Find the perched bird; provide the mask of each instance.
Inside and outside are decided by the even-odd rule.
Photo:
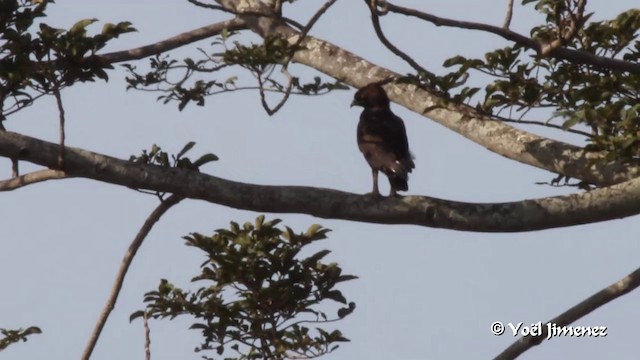
[[[382,171],[388,178],[391,186],[390,196],[396,196],[398,191],[408,191],[408,175],[415,166],[409,149],[405,126],[402,120],[391,111],[389,98],[380,83],[370,83],[356,92],[351,107],[360,105],[364,108],[361,114],[357,129],[357,140],[359,148],[372,169],[373,183],[372,195],[380,196],[378,185],[378,172]]]

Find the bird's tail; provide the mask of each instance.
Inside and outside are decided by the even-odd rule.
[[[399,161],[395,161],[395,163],[387,169],[383,170],[389,179],[392,190],[399,191],[408,191],[408,173],[411,172],[411,167],[408,167]]]
[[[392,189],[394,189],[397,191],[407,191],[408,189],[408,180],[406,177],[402,177],[397,174],[391,173],[393,174],[389,174],[389,181]]]

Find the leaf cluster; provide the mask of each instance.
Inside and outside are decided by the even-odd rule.
[[[3,336],[0,340],[0,351],[5,349],[12,344],[22,341],[25,342],[27,341],[27,337],[34,334],[39,334],[43,332],[39,328],[32,325],[30,328],[24,329],[13,330],[0,328],[0,333]]]
[[[111,40],[122,34],[136,30],[127,21],[116,24],[105,24],[100,34],[87,35],[86,27],[98,20],[87,19],[76,22],[69,30],[55,28],[37,20],[45,16],[45,11],[51,0],[32,1],[24,0],[0,0],[0,102],[3,117],[31,103],[37,94],[49,94],[54,87],[59,88],[78,82],[93,81],[97,78],[108,80],[105,70],[112,67],[108,64],[104,63],[94,54]],[[38,30],[33,28],[37,25]]]
[[[156,165],[166,167],[172,167],[188,169],[199,171],[199,167],[212,161],[217,161],[219,158],[215,155],[211,153],[204,154],[194,161],[184,155],[195,146],[195,142],[191,141],[184,146],[180,152],[171,156],[171,162],[169,159],[169,154],[155,144],[148,150],[142,150],[141,154],[137,156],[131,155],[128,161],[149,165]]]
[[[264,216],[259,216],[254,223],[247,222],[242,226],[232,221],[230,229],[219,229],[211,236],[194,233],[185,237],[187,244],[203,251],[208,259],[201,265],[201,272],[192,280],[203,285],[197,291],[186,291],[173,285],[166,280],[162,280],[157,290],[148,292],[144,299],[148,309],[132,314],[132,319],[146,315],[150,318],[171,318],[187,315],[197,320],[190,328],[202,331],[205,340],[195,351],[215,349],[218,355],[229,354],[225,359],[283,359],[289,357],[312,358],[333,351],[339,342],[349,341],[338,330],[328,331],[319,327],[312,329],[308,324],[320,324],[339,319],[351,313],[355,307],[334,286],[357,277],[342,274],[342,269],[335,263],[323,263],[323,258],[331,252],[325,249],[306,257],[301,255],[302,248],[314,242],[326,238],[327,230],[318,225],[311,226],[305,233],[296,234],[291,228],[278,228],[279,220],[265,221]],[[327,302],[344,304],[331,319],[321,307],[327,307]]]
[[[436,86],[460,103],[469,100],[480,89],[465,86],[470,69],[486,75],[492,80],[484,89],[484,99],[477,103],[476,109],[485,114],[514,121],[521,120],[531,109],[550,109],[553,115],[542,123],[560,120],[563,128],[586,127],[590,132],[588,150],[606,151],[606,160],[637,158],[640,154],[640,74],[613,70],[603,66],[586,65],[577,61],[564,60],[541,54],[535,49],[526,48],[521,43],[487,52],[483,58],[452,57],[444,62],[444,67],[456,67],[455,71],[430,82],[430,86]],[[609,20],[586,22],[592,14],[585,14],[583,23],[573,38],[562,45],[567,48],[607,58],[636,62],[640,57],[640,42],[636,39],[640,28],[640,9],[630,9]],[[531,38],[544,45],[559,38],[559,28],[570,16],[572,0],[524,0],[523,4],[534,3],[536,9],[545,15],[546,23],[531,29]]]

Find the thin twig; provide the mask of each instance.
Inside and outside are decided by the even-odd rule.
[[[60,179],[68,178],[64,171],[47,169],[37,171],[20,176],[15,176],[11,178],[6,180],[0,181],[0,192],[5,191],[10,191],[32,184],[49,180]]]
[[[17,178],[19,175],[19,162],[17,158],[12,157],[11,159],[12,167],[12,178]]]
[[[534,125],[542,126],[562,130],[570,133],[585,136],[590,138],[594,136],[590,133],[583,131],[570,128],[564,128],[563,126],[549,123],[545,122],[530,120],[516,120],[504,117],[496,116],[494,117],[504,122],[519,124]]]
[[[513,0],[508,0],[507,12],[506,13],[505,19],[503,25],[503,29],[509,29],[513,14]]]
[[[145,353],[145,360],[151,360],[151,355],[150,346],[151,342],[150,337],[150,329],[148,323],[148,317],[147,312],[144,312],[143,319],[145,338],[145,343],[144,347]]]
[[[170,196],[158,205],[145,221],[133,240],[124,256],[119,268],[108,299],[98,319],[81,358],[83,360],[89,360],[109,316],[114,307],[123,284],[126,275],[135,255],[152,228],[159,220],[162,215],[173,206],[181,201],[183,197],[175,194]]]
[[[556,325],[560,327],[566,326],[587,315],[595,310],[620,297],[632,291],[640,286],[640,267],[627,276],[584,300],[548,322]],[[497,356],[494,360],[511,360],[516,358],[523,353],[533,347],[540,344],[547,336],[547,326],[542,326],[543,331],[540,336],[530,337],[522,337]]]
[[[64,168],[65,144],[65,112],[61,96],[59,85],[54,79],[53,93],[56,100],[57,105],[59,114],[59,139],[60,149],[58,161],[59,163],[59,168],[63,170]]]
[[[283,97],[273,109],[267,104],[264,89],[264,83],[262,79],[262,75],[258,72],[257,77],[259,84],[259,92],[262,106],[270,117],[271,116],[281,109],[291,95],[294,79],[288,71],[288,65],[290,62],[293,55],[289,55],[284,61],[281,70],[282,74],[287,78],[287,86]],[[302,30],[296,42],[291,47],[295,50],[301,44],[310,30],[320,18],[337,0],[327,0],[316,12]],[[266,78],[270,77],[269,73]]]
[[[419,73],[428,74],[433,75],[433,73],[427,70],[418,64],[415,60],[391,43],[387,38],[383,32],[380,25],[377,7],[377,0],[370,0],[369,6],[371,13],[371,17],[373,26],[377,36],[382,43],[394,54],[402,59],[406,62]]]
[[[206,4],[196,0],[187,0],[188,2],[200,7],[216,10],[236,15],[249,15],[261,17],[265,17],[281,19],[287,23],[293,26],[300,30],[304,27],[301,24],[294,20],[287,17],[281,16],[281,2],[275,6],[273,13],[268,13],[248,10],[238,11],[222,6],[218,5]]]

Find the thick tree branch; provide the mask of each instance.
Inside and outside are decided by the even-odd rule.
[[[137,48],[100,55],[101,59],[109,63],[115,63],[141,59],[147,57],[155,55],[175,49],[182,46],[220,34],[223,30],[236,31],[245,29],[244,21],[240,19],[235,18],[233,19],[209,25],[183,33],[156,43]]]
[[[115,305],[126,275],[134,257],[145,239],[153,227],[159,220],[164,213],[183,199],[182,197],[175,195],[171,195],[160,203],[148,217],[136,235],[126,252],[119,268],[109,297],[99,317],[83,353],[81,359],[84,360],[89,360],[109,316]],[[148,344],[145,342],[145,354],[147,349]],[[145,329],[147,329],[146,320],[145,316]],[[148,340],[148,333],[146,333],[147,338]]]
[[[275,213],[299,213],[312,215],[316,217],[389,224],[409,224],[466,231],[489,232],[518,232],[570,226],[620,218],[640,213],[640,178],[613,186],[579,194],[507,203],[477,204],[443,200],[422,196],[393,197],[380,199],[333,190],[298,186],[272,186],[248,184],[226,180],[191,170],[144,165],[114,158],[80,149],[67,147],[65,154],[65,171],[68,176],[87,178],[132,188],[171,193],[188,198],[203,200],[239,209]],[[0,156],[17,158],[47,167],[56,167],[59,145],[10,132],[0,132]]]
[[[385,9],[391,12],[414,17],[430,22],[437,26],[442,26],[453,27],[472,30],[479,30],[497,35],[507,40],[512,41],[546,56],[564,60],[578,64],[584,64],[614,70],[638,74],[640,74],[640,64],[600,56],[583,51],[570,49],[562,47],[553,47],[522,35],[508,29],[481,23],[454,20],[440,17],[413,9],[395,5],[385,1]]]
[[[0,191],[10,191],[32,184],[49,180],[62,179],[70,177],[62,171],[46,169],[47,170],[41,170],[15,177],[6,180],[0,181]]]
[[[620,297],[640,287],[640,267],[622,279],[598,292],[551,320],[548,322],[555,324],[560,327],[566,326],[587,315],[595,310]],[[534,337],[522,337],[495,358],[494,360],[511,360],[516,358],[523,353],[534,346],[539,345],[547,336],[547,329],[544,325],[542,335]]]

